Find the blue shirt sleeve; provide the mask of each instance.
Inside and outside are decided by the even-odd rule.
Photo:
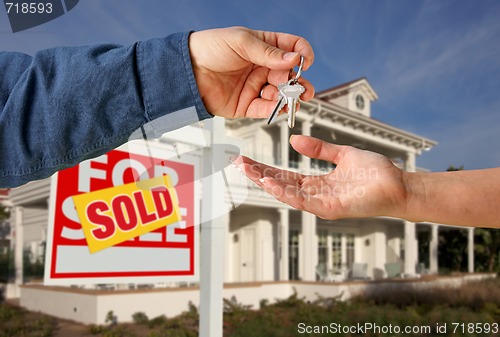
[[[0,187],[16,187],[33,180],[45,178],[62,169],[73,166],[86,159],[98,156],[128,141],[131,134],[145,124],[163,116],[168,115],[179,122],[173,128],[188,124],[211,117],[203,105],[193,73],[188,45],[189,33],[179,33],[163,38],[139,42],[127,47],[104,44],[79,47],[59,47],[38,52],[34,57],[18,53],[0,52]],[[196,109],[196,114],[183,114],[189,108]]]

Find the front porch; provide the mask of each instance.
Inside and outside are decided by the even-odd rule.
[[[311,214],[288,208],[270,202],[243,205],[226,215],[225,282],[284,281],[292,280],[311,281],[325,280],[344,281],[357,278],[378,280],[390,277],[414,277],[424,274],[438,274],[438,231],[451,230],[468,230],[469,272],[474,272],[473,260],[474,256],[473,230],[425,223],[413,223],[399,219],[382,217],[358,219],[348,219],[329,221],[320,219]],[[425,243],[420,236],[421,232],[428,233]],[[422,244],[428,251],[422,255]]]
[[[195,287],[122,290],[96,290],[49,286],[30,284],[21,287],[20,306],[32,311],[39,311],[59,318],[68,319],[87,324],[104,324],[108,312],[112,310],[119,323],[132,321],[132,315],[138,312],[143,312],[149,317],[156,317],[162,315],[173,317],[187,310],[189,302],[199,307],[199,288]],[[298,297],[310,301],[318,300],[318,295],[346,300],[365,291],[400,289],[407,287],[421,287],[438,286],[457,287],[467,282],[495,278],[496,274],[464,274],[464,275],[440,277],[436,276],[428,276],[417,279],[398,279],[371,281],[355,281],[334,283],[318,282],[290,281],[259,282],[224,284],[223,297],[229,299],[234,297],[240,304],[252,306],[253,309],[258,309],[262,300],[272,303],[279,299],[283,300],[296,293]]]

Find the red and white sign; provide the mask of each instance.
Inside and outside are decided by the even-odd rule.
[[[160,143],[147,149],[141,146],[135,148],[133,153],[123,150],[114,150],[100,157],[83,162],[76,166],[59,172],[52,178],[46,258],[45,283],[55,285],[109,283],[146,283],[178,281],[198,281],[197,250],[199,235],[197,225],[199,199],[196,194],[196,179],[198,172],[199,158],[194,156],[183,157],[181,162],[176,156],[162,148]],[[177,192],[181,221],[152,231],[148,233],[91,254],[73,201],[73,196],[128,184],[138,180],[152,179],[167,174]]]

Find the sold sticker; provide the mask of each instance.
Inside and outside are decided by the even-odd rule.
[[[175,223],[181,220],[181,216],[177,194],[168,175],[164,175],[159,177],[78,195],[72,196],[90,252],[93,253],[150,232],[161,227]]]

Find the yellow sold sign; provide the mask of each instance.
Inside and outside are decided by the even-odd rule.
[[[181,220],[178,198],[175,190],[168,175],[163,176],[79,195],[73,196],[73,200],[91,253],[110,247],[167,225],[175,223]]]

